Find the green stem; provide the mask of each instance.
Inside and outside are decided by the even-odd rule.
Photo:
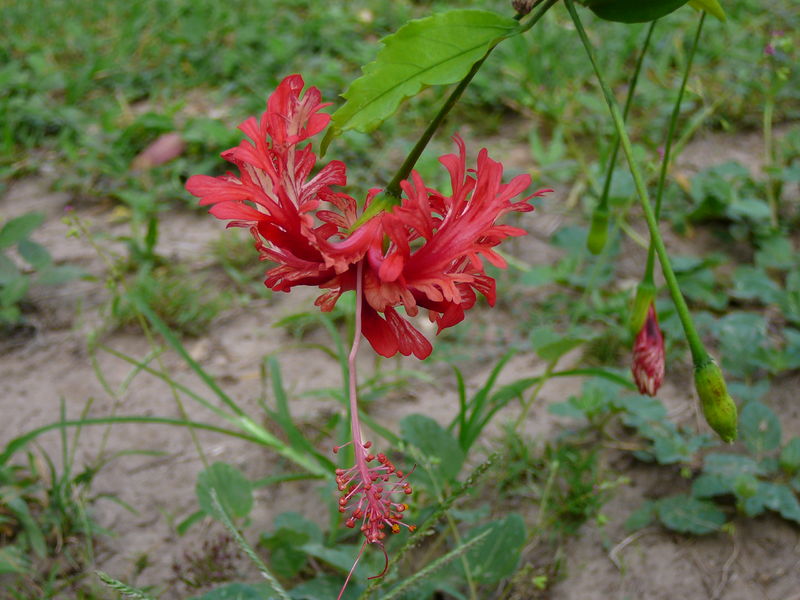
[[[468,73],[459,83],[447,99],[421,136],[381,195],[375,198],[350,227],[351,232],[356,229],[380,212],[399,204],[401,196],[401,182],[407,179],[417,161],[436,131],[460,98],[466,88],[472,80],[495,47],[506,38],[501,38],[489,48],[484,56],[474,64]],[[558,0],[545,0],[537,11],[515,33],[521,34],[533,27]],[[515,19],[521,19],[522,15],[517,15]]]
[[[660,217],[663,194],[665,186],[666,178],[670,163],[672,146],[682,102],[690,73],[706,15],[706,11],[701,11],[701,15],[687,60],[678,94],[673,109],[668,127],[668,131],[664,147],[664,152],[657,187],[655,209],[655,217],[657,221]],[[644,281],[653,284],[653,274],[655,258],[655,250],[652,240],[648,250],[648,256]]]
[[[592,65],[606,101],[628,162],[629,166],[655,249],[659,259],[665,279],[680,319],[691,351],[694,364],[701,364],[708,361],[709,357],[695,328],[688,308],[670,263],[667,251],[659,231],[657,222],[642,175],[634,157],[631,143],[624,125],[623,118],[610,89],[602,74],[583,26],[573,4],[573,0],[565,0],[566,6],[574,23]]]
[[[466,88],[480,69],[483,64],[493,50],[501,40],[489,48],[484,57],[474,64],[470,71],[452,92],[408,155],[389,184],[385,187],[385,194],[399,200],[401,192],[400,183],[407,178],[420,156],[438,128],[458,101]],[[520,32],[526,31],[535,25],[558,0],[546,0],[524,25]]]
[[[623,111],[623,119],[627,119],[634,96],[645,55],[648,49],[652,34],[657,21],[652,21],[648,29],[641,51],[638,56],[634,71],[630,82],[625,104]],[[598,208],[602,208],[607,210],[610,188],[613,178],[614,166],[616,165],[618,154],[620,147],[620,137],[616,136],[608,164],[603,188]]]
[[[531,394],[527,401],[523,403],[522,409],[518,417],[513,426],[513,431],[516,433],[521,425],[526,419],[531,407],[535,402],[544,384],[549,380],[558,361],[558,359],[549,362],[544,373]]]
[[[774,180],[772,176],[773,157],[773,124],[774,98],[770,92],[765,102],[763,114],[764,162],[764,171],[767,175],[766,190],[768,204],[771,210],[771,223],[773,228],[777,229],[778,226],[779,206],[778,196],[775,192]]]

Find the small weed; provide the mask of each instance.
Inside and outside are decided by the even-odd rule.
[[[197,336],[206,332],[210,323],[231,301],[231,296],[223,292],[215,296],[209,296],[201,276],[192,274],[184,267],[163,266],[155,269],[151,272],[140,272],[134,279],[128,291],[113,298],[111,306],[111,317],[117,326],[126,326],[138,322],[139,315],[136,309],[127,298],[127,294],[135,294],[146,302],[164,322],[177,331],[185,334]]]
[[[211,587],[212,585],[233,580],[240,575],[239,568],[243,555],[228,534],[220,534],[211,539],[204,540],[200,548],[196,551],[185,551],[181,559],[173,562],[172,568],[174,576],[176,582],[181,582],[187,590],[195,590]]]

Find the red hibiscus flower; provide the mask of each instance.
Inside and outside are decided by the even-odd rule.
[[[506,262],[492,249],[505,238],[525,234],[521,229],[495,223],[505,212],[534,210],[528,201],[550,190],[543,190],[516,202],[511,202],[531,184],[529,175],[520,175],[502,184],[503,165],[490,159],[485,149],[480,151],[476,169],[467,171],[465,146],[460,137],[454,137],[459,153],[442,156],[440,160],[450,174],[452,192],[449,196],[427,187],[417,173],[401,184],[403,195],[400,205],[351,230],[358,217],[356,200],[331,188],[346,184],[345,164],[333,160],[311,177],[317,159],[309,144],[301,148],[299,144],[326,128],[331,116],[319,112],[323,107],[319,90],[311,86],[301,97],[304,84],[300,74],[286,77],[269,99],[261,119],[249,118],[239,128],[251,139],[221,155],[239,168],[239,176],[229,173],[218,178],[195,174],[185,186],[217,218],[231,220],[229,226],[248,227],[262,258],[278,264],[266,273],[265,285],[276,291],[288,291],[296,285],[312,285],[327,290],[315,302],[324,311],[331,311],[343,292],[355,289],[359,263],[363,279],[362,332],[377,353],[390,358],[398,352],[424,359],[432,352],[431,344],[396,308],[402,306],[407,316],[414,317],[422,306],[440,331],[461,321],[481,293],[492,306],[496,300],[495,281],[484,273],[483,259],[502,268]],[[366,207],[380,190],[371,189],[365,201]]]

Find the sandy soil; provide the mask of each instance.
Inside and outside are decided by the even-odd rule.
[[[609,521],[601,528],[587,524],[567,549],[567,577],[549,592],[553,600],[592,599],[800,600],[800,532],[796,526],[774,517],[735,521],[733,533],[694,538],[681,537],[654,526],[629,536],[622,523],[643,500],[682,484],[679,475],[632,464],[613,465],[632,479],[630,485],[621,487],[602,511]],[[178,417],[180,412],[168,387],[157,378],[140,372],[123,393],[115,392],[131,371],[130,365],[99,349],[94,356],[114,395],[98,381],[87,346],[87,333],[97,329],[106,297],[103,264],[86,242],[69,237],[61,217],[70,197],[52,192],[46,179],[28,179],[15,182],[0,201],[0,214],[7,219],[34,209],[46,212],[47,222],[33,237],[49,247],[58,261],[78,264],[97,277],[98,281],[75,281],[56,289],[36,288],[32,294],[34,334],[4,340],[0,346],[0,386],[2,390],[1,446],[20,433],[57,420],[59,401],[65,402],[68,417],[75,418],[88,408],[88,415],[136,414]],[[169,581],[172,562],[220,530],[207,523],[195,526],[185,537],[176,534],[174,525],[196,509],[195,480],[203,465],[187,431],[156,425],[116,425],[109,431],[104,425],[82,429],[76,457],[79,464],[126,450],[160,450],[163,456],[117,456],[95,478],[94,493],[114,495],[136,509],[136,514],[107,499],[94,504],[95,519],[115,536],[102,538],[97,548],[96,566],[120,579],[141,585]],[[321,351],[297,348],[282,330],[270,326],[314,297],[311,293],[260,300],[246,309],[233,307],[223,313],[204,335],[187,343],[192,355],[221,382],[227,393],[254,415],[258,415],[259,368],[264,356],[279,349],[284,378],[293,398],[292,410],[306,423],[319,423],[340,407],[331,400],[297,397],[301,391],[339,383],[339,366]],[[168,212],[161,226],[162,253],[188,263],[207,253],[208,242],[220,235],[221,224],[210,217]],[[376,402],[371,410],[383,423],[396,424],[404,415],[419,411],[445,423],[455,412],[456,399],[447,377],[439,385],[415,385],[407,396]],[[316,485],[298,482],[257,490],[251,531],[270,530],[273,516],[290,509],[315,519],[321,500]],[[198,433],[207,461],[223,460],[239,466],[250,478],[264,477],[280,469],[280,459],[258,447],[226,437]],[[545,241],[563,218],[559,204],[565,198],[553,198],[531,221],[534,232],[525,243],[527,262],[545,263],[556,257]],[[548,382],[528,420],[526,433],[541,438],[552,432],[558,421],[547,412],[547,403],[562,400],[579,390],[579,382],[563,380]],[[785,437],[800,434],[799,374],[779,379],[768,402],[782,418]],[[686,421],[695,420],[694,398],[680,381],[668,381],[662,396],[672,414]],[[140,359],[150,351],[147,341],[137,333],[121,331],[100,335],[102,344]],[[164,366],[178,381],[203,394],[207,391],[177,356],[168,352],[161,357]],[[509,380],[542,372],[543,366],[529,356],[518,356],[504,374]],[[78,207],[79,214],[98,228],[114,231],[107,207]],[[59,436],[52,432],[39,438],[33,452],[59,456]],[[470,369],[469,384],[474,387],[484,380],[489,369],[477,361]],[[683,165],[695,164],[709,152],[695,145],[683,156]],[[196,419],[214,422],[208,411],[192,405],[191,413]],[[702,140],[716,148],[739,148],[731,144]],[[178,586],[163,597],[180,597]]]

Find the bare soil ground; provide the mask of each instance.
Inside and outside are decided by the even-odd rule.
[[[620,488],[602,511],[609,521],[602,527],[587,524],[567,549],[567,576],[548,593],[553,600],[661,599],[800,600],[800,530],[777,517],[735,520],[733,532],[690,539],[653,526],[631,536],[622,526],[625,519],[643,500],[685,485],[678,473],[631,463],[612,466],[630,476],[631,484]],[[87,243],[68,236],[61,217],[70,197],[51,191],[47,179],[29,179],[16,182],[0,201],[0,213],[7,219],[34,209],[44,211],[49,218],[33,237],[50,248],[57,261],[79,264],[98,277],[97,281],[74,281],[56,289],[38,287],[32,295],[34,335],[24,334],[0,342],[0,387],[2,391],[0,447],[21,433],[57,420],[60,400],[65,403],[68,416],[75,419],[88,407],[88,415],[136,414],[178,417],[180,412],[169,388],[160,380],[143,372],[115,399],[97,378],[87,346],[87,334],[98,327],[106,298],[103,263]],[[79,433],[77,463],[91,461],[98,455],[138,449],[163,451],[161,456],[120,456],[101,469],[95,480],[94,492],[116,496],[137,510],[134,514],[113,501],[100,499],[94,506],[94,517],[114,535],[102,537],[97,548],[96,567],[137,585],[166,583],[172,576],[171,564],[219,530],[206,523],[179,537],[174,525],[196,509],[195,480],[203,465],[187,431],[163,425],[90,426]],[[329,400],[298,397],[296,392],[339,383],[339,366],[321,351],[302,349],[272,324],[314,297],[279,294],[245,308],[232,307],[217,318],[205,334],[187,343],[192,355],[223,384],[225,391],[254,414],[258,414],[259,368],[265,354],[278,351],[284,378],[295,399],[291,408],[305,423],[321,422],[340,406]],[[161,225],[162,253],[189,264],[207,254],[207,244],[221,233],[221,224],[214,219],[185,212],[165,213]],[[444,422],[455,414],[455,397],[449,376],[437,384],[413,386],[408,397],[376,402],[371,410],[383,423],[394,425],[405,415],[418,411]],[[274,515],[292,509],[314,519],[322,502],[314,485],[298,482],[257,490],[252,531],[270,531]],[[223,460],[238,465],[251,479],[274,473],[279,459],[258,447],[226,437],[197,433],[208,461]],[[785,436],[800,435],[800,375],[795,373],[777,381],[768,403],[781,416]],[[548,383],[527,422],[527,432],[542,439],[558,424],[546,406],[578,391],[580,383],[562,379]],[[530,219],[533,235],[525,242],[531,262],[544,263],[555,257],[545,241],[560,219],[556,197]],[[697,419],[693,394],[680,378],[669,380],[661,396],[675,417],[685,422]],[[140,333],[118,331],[101,335],[102,344],[141,359],[151,348]],[[116,390],[132,370],[130,365],[99,349],[96,362],[111,388]],[[688,149],[683,161],[702,160],[713,150],[716,162],[727,159],[728,150],[748,143],[714,139]],[[203,387],[175,354],[164,353],[163,364],[178,380],[201,393]],[[97,228],[115,229],[108,206],[75,208]],[[542,372],[543,366],[532,357],[517,357],[505,376],[517,378]],[[59,456],[59,437],[53,432],[37,439],[37,451]],[[473,387],[485,380],[489,366],[471,368],[469,382]],[[212,421],[213,416],[192,404],[191,415],[199,420]],[[179,598],[184,591],[177,585],[164,598]],[[513,315],[492,315],[513,324]]]

